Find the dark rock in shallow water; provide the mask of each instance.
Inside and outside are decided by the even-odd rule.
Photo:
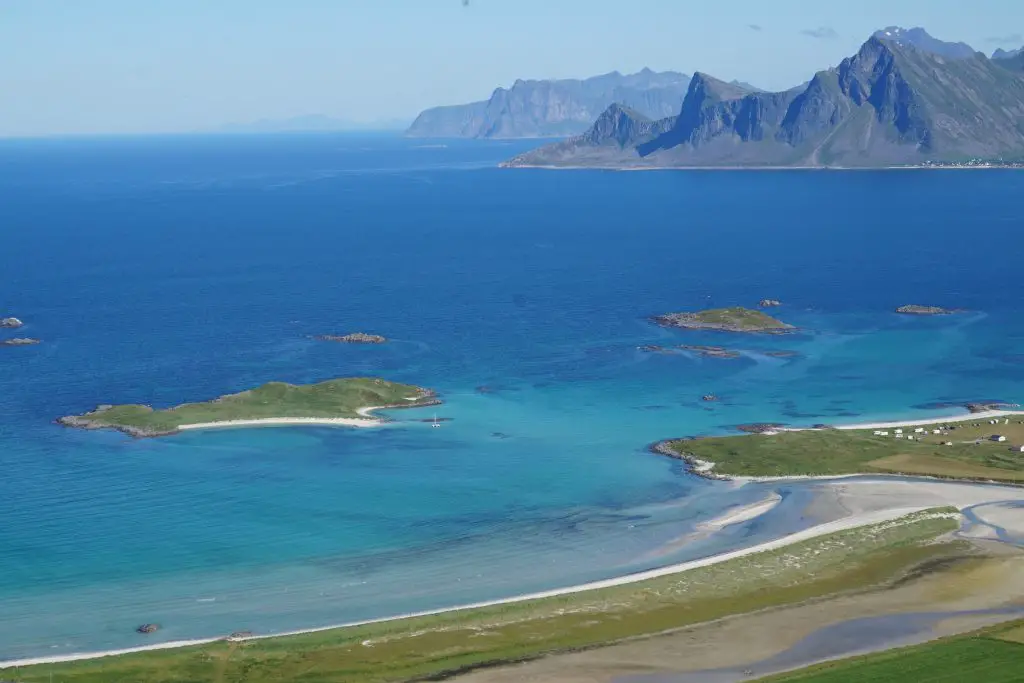
[[[153,633],[159,630],[160,626],[154,623],[147,623],[141,625],[137,627],[136,632],[142,634],[148,634]]]
[[[759,303],[759,307],[765,308],[770,307],[776,307],[781,306],[781,302],[778,300],[766,298],[767,299],[762,299]]]
[[[506,439],[510,438],[510,435],[502,432],[492,432],[491,436],[494,438],[501,439]]]
[[[767,351],[763,354],[770,357],[780,358],[784,358],[795,357],[800,355],[797,351],[784,350],[777,350],[773,351]]]
[[[760,433],[773,432],[785,426],[779,423],[751,423],[749,424],[743,424],[735,426],[735,429],[742,432],[753,433]]]
[[[706,394],[702,396],[701,400],[705,402],[715,402],[720,401],[716,394]]]
[[[742,355],[739,352],[722,347],[701,345],[681,345],[679,348],[685,351],[689,351],[697,354],[702,357],[730,359],[738,358]]]

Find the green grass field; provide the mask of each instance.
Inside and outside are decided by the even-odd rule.
[[[1013,631],[1021,632],[1023,622],[986,629],[978,633],[946,639],[918,646],[884,652],[816,666],[808,669],[763,679],[763,683],[925,683],[1012,683],[1024,681],[1024,644],[1012,638]]]
[[[930,433],[938,425],[928,425],[926,435],[915,435],[915,441],[894,438],[892,428],[888,437],[873,435],[873,430],[810,430],[769,435],[757,434],[673,441],[669,445],[674,451],[715,463],[714,472],[726,475],[757,476],[828,475],[880,472],[929,475],[965,479],[987,479],[1016,482],[1024,480],[1024,454],[1011,448],[1024,442],[1024,427],[1017,418],[1008,424],[990,425],[987,420],[980,420],[978,427],[970,422],[958,423],[957,429],[940,436]],[[987,439],[992,434],[1005,435],[1008,440],[1000,444]]]
[[[250,390],[205,402],[185,404],[159,411],[143,405],[119,405],[107,407],[71,419],[96,427],[131,428],[153,433],[173,433],[180,425],[246,419],[299,417],[357,418],[357,409],[370,406],[416,405],[430,398],[430,394],[421,388],[374,378],[337,379],[309,385],[295,385],[279,382],[272,382]]]
[[[296,636],[243,642],[218,642],[212,645],[2,671],[2,679],[30,683],[68,683],[270,682],[277,681],[376,683],[416,679],[490,664],[532,658],[545,653],[596,646],[634,636],[651,634],[722,617],[877,585],[903,575],[927,562],[965,554],[962,544],[936,543],[932,540],[958,526],[947,510],[923,512],[895,521],[819,537],[783,549],[756,554],[707,567],[627,585],[545,599]]]

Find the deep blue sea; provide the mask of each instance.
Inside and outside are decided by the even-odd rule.
[[[249,630],[264,633],[386,616],[579,583],[739,547],[810,523],[811,484],[735,486],[692,478],[677,462],[648,453],[645,446],[663,437],[723,433],[740,422],[831,423],[956,413],[946,405],[981,399],[1021,402],[1024,362],[1024,174],[1011,171],[643,172],[500,170],[495,163],[536,143],[448,142],[432,144],[377,135],[278,135],[0,141],[0,316],[19,316],[27,326],[0,335],[39,337],[41,346],[0,348],[0,659],[106,649]],[[61,428],[52,420],[106,403],[166,405],[210,398],[273,380],[304,382],[370,374],[439,390],[443,428],[429,428],[432,409],[391,412],[396,423],[382,429],[269,428],[198,433],[148,440]],[[802,332],[777,338],[661,330],[647,321],[654,313],[756,302],[766,296],[784,301],[776,314]],[[771,491],[783,492],[786,502],[763,518],[693,544],[673,544],[701,520]],[[641,344],[720,344],[743,351],[733,360],[644,353]],[[313,342],[310,335],[359,331],[385,334],[393,343],[366,347]],[[932,318],[900,317],[891,310],[907,302],[965,308],[966,314]],[[163,625],[150,637],[133,633],[145,621]]]

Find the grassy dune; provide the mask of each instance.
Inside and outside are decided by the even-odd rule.
[[[412,406],[426,403],[433,397],[430,392],[421,388],[374,378],[345,378],[307,385],[294,385],[281,382],[271,382],[254,389],[221,397],[207,402],[185,404],[158,411],[143,405],[126,405],[104,406],[90,413],[61,419],[66,425],[88,428],[114,428],[149,435],[174,433],[180,425],[238,420],[299,417],[322,418],[358,418],[357,409],[372,406]]]
[[[1024,644],[1021,637],[1024,630],[1024,621],[1014,624],[997,626],[973,634],[946,639],[918,646],[879,653],[817,666],[793,673],[762,679],[766,683],[878,683],[890,681],[902,681],[917,683],[975,681],[987,683],[1012,683],[1024,681]]]
[[[282,681],[369,683],[410,680],[504,662],[527,659],[552,652],[591,647],[634,636],[652,634],[729,615],[804,601],[842,591],[864,588],[886,582],[927,562],[963,552],[961,544],[933,543],[934,538],[956,527],[957,522],[944,511],[920,513],[898,520],[827,535],[783,548],[633,584],[519,603],[280,638],[240,642],[219,642],[211,645],[4,671],[4,679],[34,683],[62,682],[75,683],[267,682]]]
[[[889,436],[873,436],[873,430],[810,430],[769,435],[759,434],[673,441],[667,445],[675,452],[715,463],[714,472],[726,475],[750,476],[835,475],[861,473],[900,473],[971,479],[988,479],[1015,482],[1024,481],[1024,453],[1010,449],[1024,442],[1024,427],[1018,420],[1008,424],[990,425],[987,420],[980,420],[978,427],[969,422],[959,423],[958,429],[941,436],[930,433],[941,423],[925,427],[928,433],[911,441],[894,438],[892,428]],[[987,439],[992,434],[1006,435],[1009,441],[998,443]],[[905,432],[913,434],[913,428],[905,428]],[[953,446],[943,445],[950,440]]]

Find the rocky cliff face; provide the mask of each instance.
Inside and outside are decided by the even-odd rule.
[[[698,72],[693,77],[678,115],[637,128],[637,137],[613,136],[618,154],[609,154],[607,143],[612,140],[606,126],[578,137],[572,149],[547,147],[514,158],[508,165],[713,166],[883,166],[975,158],[1024,159],[1024,78],[992,62],[979,53],[953,58],[907,43],[872,37],[853,55],[833,69],[816,74],[804,87],[780,93],[748,92]]]
[[[517,138],[528,137],[553,137],[581,134],[611,104],[618,103],[649,118],[660,119],[678,112],[690,77],[674,72],[659,73],[646,69],[635,74],[623,75],[616,72],[583,80],[519,80],[509,89],[499,88],[494,91],[489,100],[462,105],[432,108],[421,113],[406,133],[410,136],[425,137]]]
[[[890,42],[902,47],[910,47],[949,59],[968,59],[973,58],[976,52],[970,45],[962,42],[949,42],[940,40],[933,37],[920,27],[908,29],[896,26],[890,26],[874,33],[873,37]]]

